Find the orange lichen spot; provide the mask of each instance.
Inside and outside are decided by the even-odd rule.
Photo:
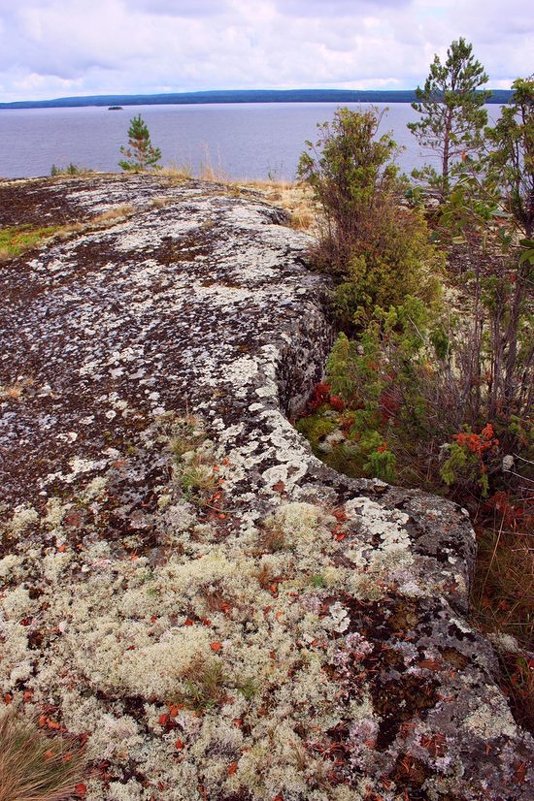
[[[216,652],[220,652],[222,649],[222,643],[218,641],[216,641],[209,644],[212,651]]]
[[[238,764],[237,762],[233,762],[228,766],[227,771],[228,775],[232,775],[236,773],[238,768]]]

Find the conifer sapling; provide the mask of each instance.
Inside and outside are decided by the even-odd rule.
[[[128,134],[129,139],[127,147],[121,145],[120,152],[126,158],[119,162],[119,166],[125,171],[134,172],[138,172],[150,169],[159,169],[157,162],[161,159],[161,150],[151,144],[150,134],[147,126],[140,114],[131,119]]]

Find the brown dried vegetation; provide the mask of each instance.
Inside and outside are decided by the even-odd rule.
[[[38,730],[32,723],[9,712],[0,719],[0,801],[62,801],[76,792],[76,785],[82,781],[84,763],[80,747],[59,737],[51,738]]]

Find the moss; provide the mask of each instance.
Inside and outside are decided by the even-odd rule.
[[[307,417],[301,418],[296,425],[297,430],[307,438],[315,451],[319,449],[318,447],[322,441],[330,434],[334,432],[338,427],[337,414],[325,410],[322,406],[317,412]]]
[[[10,226],[0,229],[0,260],[5,259],[15,258],[25,251],[37,246],[44,240],[52,235],[58,230],[58,226],[38,227],[28,225]]]

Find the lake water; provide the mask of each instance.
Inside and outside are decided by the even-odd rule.
[[[119,171],[119,147],[126,144],[130,118],[140,113],[149,127],[153,144],[161,148],[163,165],[189,167],[195,175],[208,164],[224,177],[248,179],[292,179],[306,139],[316,140],[316,124],[331,119],[338,105],[327,103],[286,104],[237,104],[136,106],[113,112],[103,107],[0,110],[0,177],[8,178],[49,175],[53,164],[63,167],[71,163],[100,171]],[[375,104],[384,114],[380,131],[392,130],[395,140],[406,149],[399,158],[400,166],[407,172],[424,161],[413,136],[406,127],[406,123],[419,117],[409,104]],[[348,104],[354,110],[369,108],[369,104]]]

